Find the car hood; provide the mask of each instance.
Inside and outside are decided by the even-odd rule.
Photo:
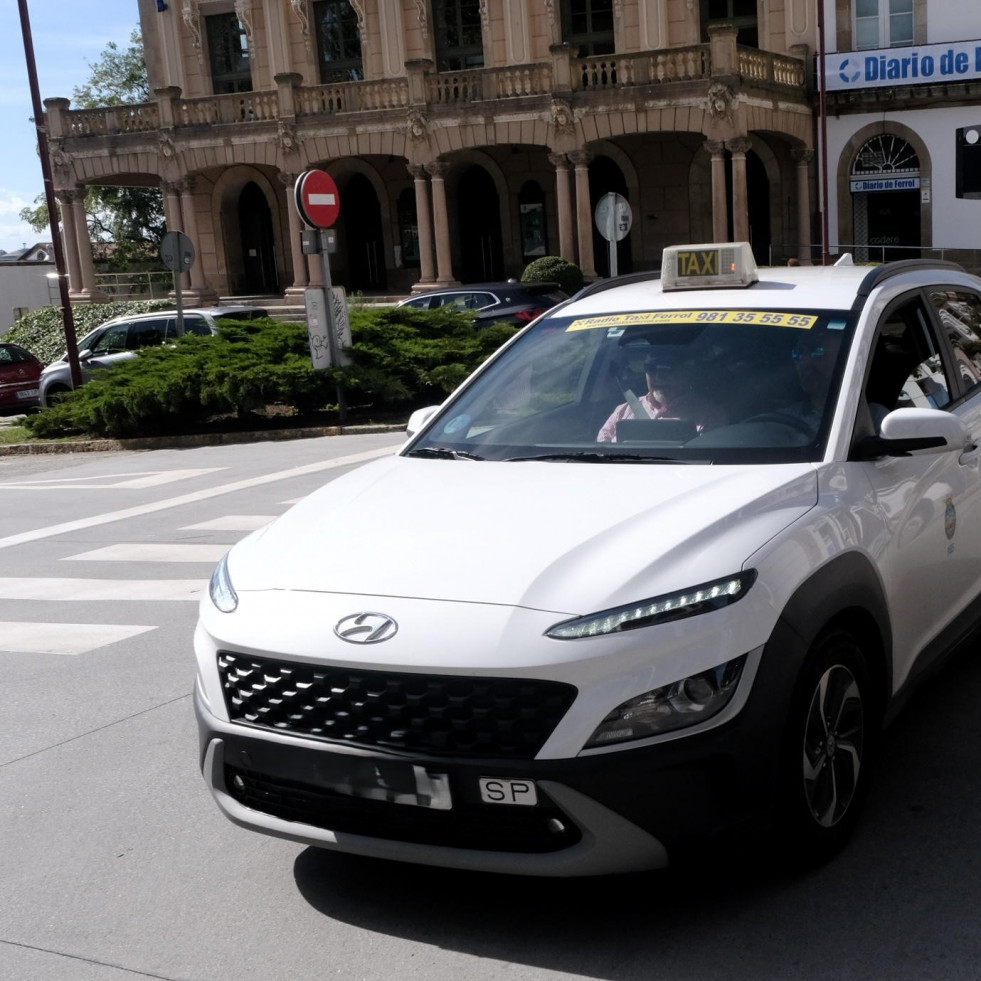
[[[817,477],[810,464],[746,467],[427,460],[396,456],[371,463],[324,486],[271,524],[241,541],[229,555],[229,571],[236,590],[296,590],[511,605],[574,615],[691,586],[737,572],[755,550],[817,503]]]

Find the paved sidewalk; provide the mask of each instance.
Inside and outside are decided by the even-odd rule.
[[[404,431],[405,425],[368,425],[320,426],[234,432],[223,432],[191,435],[136,438],[120,440],[112,439],[68,440],[14,444],[0,444],[0,456],[13,455],[85,452],[89,451],[140,450],[217,445],[265,441],[274,441],[354,434],[395,432]],[[20,424],[23,416],[0,416],[0,430]]]

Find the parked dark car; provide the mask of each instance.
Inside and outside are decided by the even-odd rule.
[[[424,309],[442,308],[474,311],[476,324],[481,327],[493,323],[508,323],[518,326],[523,326],[568,297],[555,283],[523,283],[508,281],[451,287],[429,291],[402,300],[398,305]]]
[[[0,346],[0,414],[5,415],[22,413],[39,406],[39,380],[43,367],[43,363],[27,350],[13,343],[3,342]]]

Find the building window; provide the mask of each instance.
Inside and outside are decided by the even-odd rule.
[[[443,72],[482,67],[484,63],[482,30],[479,0],[434,0],[433,7],[435,31],[437,70]]]
[[[855,48],[859,50],[911,45],[914,39],[913,0],[856,0],[854,10],[854,28]]]
[[[737,44],[753,47],[759,47],[757,0],[701,0],[702,41],[706,43],[709,39],[707,27],[709,23],[721,21],[731,22],[737,29]]]
[[[217,94],[252,91],[250,60],[247,36],[243,26],[234,12],[208,16],[205,20],[213,90]]]
[[[576,58],[615,53],[613,0],[569,0],[562,3],[562,18],[563,40],[577,49]]]
[[[364,79],[360,33],[356,13],[348,0],[320,0],[313,5],[319,65],[321,83],[356,81]]]

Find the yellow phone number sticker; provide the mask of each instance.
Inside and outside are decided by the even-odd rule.
[[[698,311],[665,311],[618,314],[577,319],[567,327],[567,331],[573,331],[645,325],[688,324],[733,324],[790,327],[800,329],[810,329],[818,320],[818,316],[796,313],[765,311],[702,310]]]

